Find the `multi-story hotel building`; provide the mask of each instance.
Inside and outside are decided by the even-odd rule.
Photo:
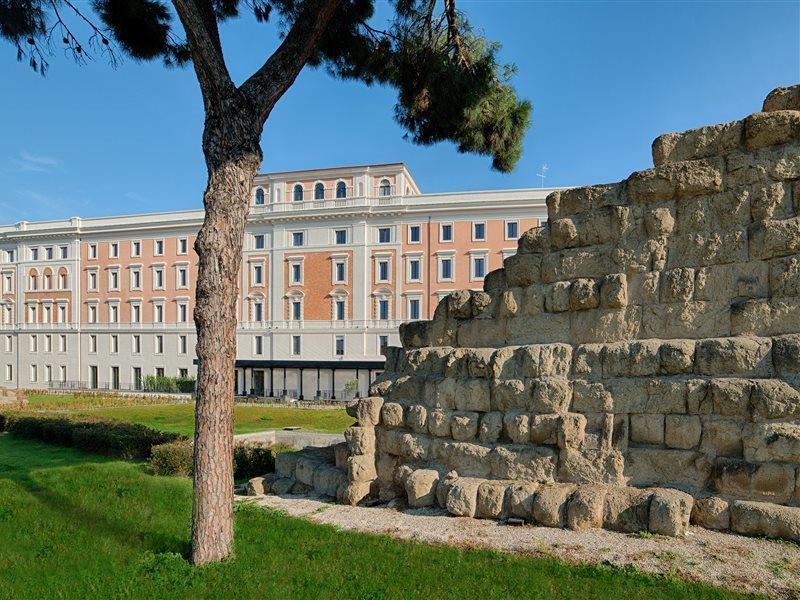
[[[405,165],[398,163],[258,175],[255,182],[240,275],[237,364],[239,393],[341,396],[346,383],[355,379],[362,394],[382,366],[381,346],[398,344],[398,326],[402,321],[430,318],[439,300],[454,289],[481,288],[483,277],[515,252],[518,235],[546,219],[546,189],[536,189],[422,194]],[[193,306],[197,267],[193,241],[203,219],[202,210],[126,216],[18,223],[0,228],[0,385],[10,387],[80,386],[90,388],[139,389],[146,375],[190,376],[195,374]]]

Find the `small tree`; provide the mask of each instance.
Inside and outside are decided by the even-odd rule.
[[[390,0],[393,12],[386,28],[372,24],[374,0],[172,0],[174,14],[162,0],[94,0],[85,11],[70,0],[0,0],[0,35],[15,45],[18,58],[44,74],[53,47],[61,46],[80,63],[101,52],[115,64],[120,52],[140,60],[160,59],[170,66],[192,62],[206,109],[202,145],[209,177],[204,195],[205,217],[195,244],[199,265],[194,316],[198,337],[196,352],[199,360],[196,410],[192,560],[196,565],[222,559],[231,553],[233,497],[232,449],[237,280],[253,181],[262,160],[260,137],[269,114],[305,65],[325,68],[335,77],[391,86],[399,92],[394,116],[417,144],[431,144],[449,139],[460,151],[491,155],[493,168],[510,172],[521,154],[521,140],[530,122],[531,104],[519,100],[509,82],[514,68],[496,62],[498,46],[475,33],[453,0]],[[217,25],[244,10],[261,22],[277,17],[281,30],[281,43],[255,72],[237,86],[229,74]]]

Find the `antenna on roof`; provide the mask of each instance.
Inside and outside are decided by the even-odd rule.
[[[547,164],[543,164],[541,168],[539,173],[536,175],[541,179],[540,186],[540,187],[544,188],[544,180],[546,177],[546,173],[549,169],[549,166]]]

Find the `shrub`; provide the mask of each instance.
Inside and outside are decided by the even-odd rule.
[[[132,460],[149,458],[153,447],[164,443],[181,439],[180,435],[156,430],[136,424],[89,419],[75,419],[67,417],[28,415],[11,415],[6,417],[5,429],[14,435],[77,448],[89,452],[107,455]]]
[[[171,475],[188,476],[192,475],[193,467],[193,446],[191,442],[187,440],[181,440],[152,447],[151,467],[155,475],[167,476]]]
[[[234,479],[241,479],[250,478],[274,472],[275,467],[275,449],[271,446],[249,443],[234,446]]]
[[[4,432],[6,429],[6,417],[4,414],[0,413],[0,433]]]
[[[144,378],[143,385],[144,390],[150,392],[173,393],[191,393],[195,390],[195,377],[179,377],[157,376],[149,375]]]

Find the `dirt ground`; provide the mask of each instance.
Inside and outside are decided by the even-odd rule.
[[[335,504],[316,497],[270,495],[244,499],[314,522],[333,525],[342,529],[391,535],[397,538],[470,547],[478,546],[518,553],[553,557],[572,563],[603,563],[623,567],[635,566],[640,571],[705,582],[726,588],[769,595],[776,598],[800,598],[800,545],[741,536],[692,527],[685,538],[673,538],[648,534],[625,534],[602,530],[581,532],[533,526],[510,526],[497,521],[454,517],[439,509],[411,509],[391,506],[355,507]]]

